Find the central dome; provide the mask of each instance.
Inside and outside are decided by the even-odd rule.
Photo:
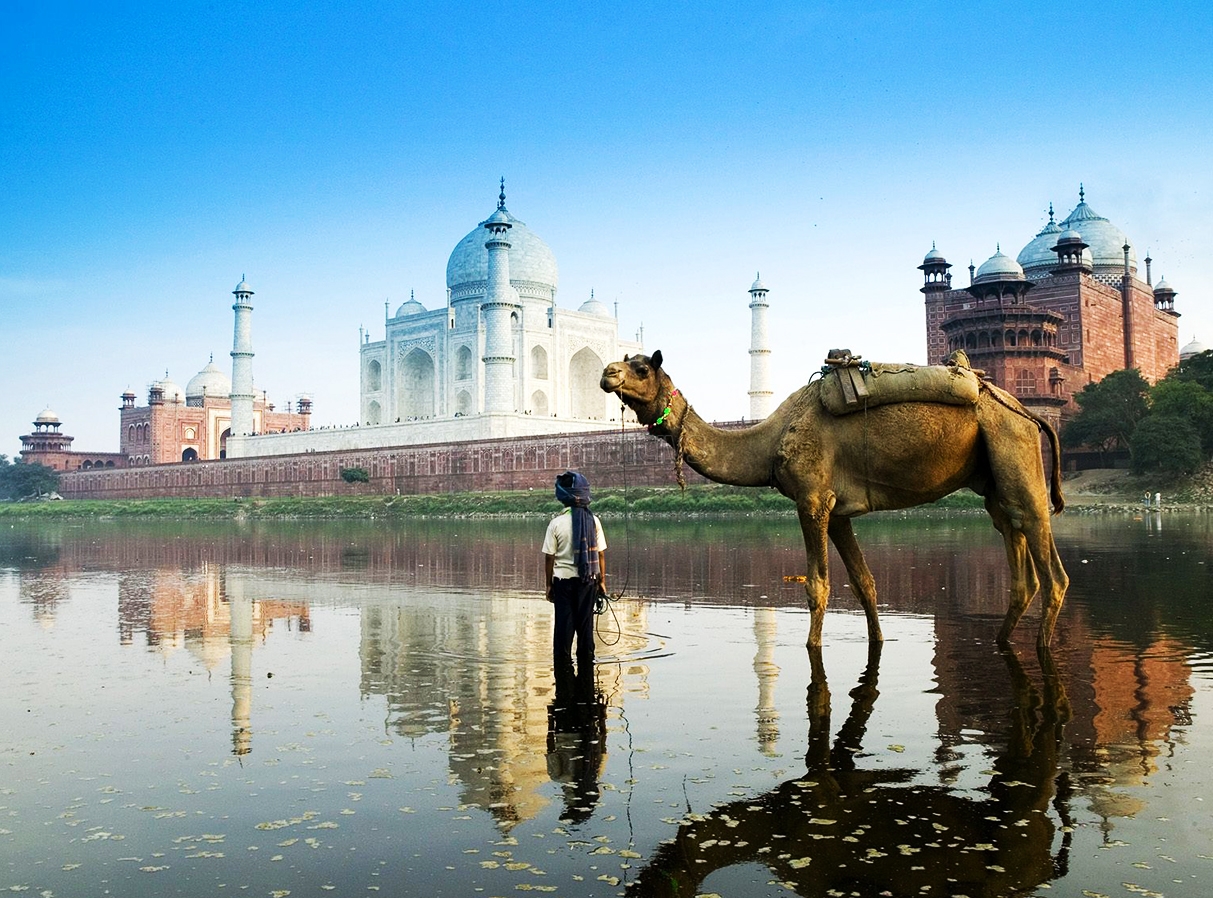
[[[511,283],[528,282],[550,288],[554,294],[558,285],[558,270],[556,260],[549,246],[521,221],[502,208],[500,210],[511,225],[504,238],[511,244],[508,253]],[[488,252],[485,246],[491,235],[482,222],[456,245],[449,259],[446,274],[446,284],[451,291],[488,282]]]
[[[185,394],[186,400],[200,400],[205,398],[216,399],[228,399],[231,391],[231,382],[228,376],[214,364],[212,360],[187,383]]]
[[[1061,224],[1062,228],[1077,231],[1088,245],[1096,274],[1117,275],[1122,274],[1124,269],[1124,246],[1128,241],[1124,233],[1107,219],[1097,214],[1081,197],[1080,203]],[[1130,244],[1129,257],[1130,270],[1136,272],[1137,261],[1134,249]]]

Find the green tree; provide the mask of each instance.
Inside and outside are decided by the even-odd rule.
[[[36,463],[10,463],[5,456],[0,456],[0,498],[13,500],[29,496],[53,492],[57,490],[59,483],[59,473],[50,468]]]
[[[1175,475],[1194,471],[1203,461],[1200,438],[1194,426],[1184,418],[1156,414],[1144,418],[1133,432],[1131,439],[1131,461],[1133,472],[1139,474],[1153,472]]]
[[[1191,423],[1197,432],[1205,457],[1213,455],[1213,393],[1196,381],[1175,379],[1168,377],[1151,388],[1151,404],[1152,414],[1157,416],[1179,418]]]
[[[1181,362],[1178,366],[1169,372],[1166,379],[1197,383],[1209,391],[1213,392],[1213,350],[1208,350]]]
[[[349,468],[341,468],[340,475],[343,480],[348,483],[369,483],[370,479],[369,474],[364,468],[358,467],[353,467]]]
[[[1102,451],[1129,447],[1131,437],[1138,423],[1148,414],[1150,386],[1136,368],[1112,372],[1097,383],[1089,384],[1074,396],[1081,410],[1070,422],[1062,433],[1062,442],[1069,447],[1087,445]]]

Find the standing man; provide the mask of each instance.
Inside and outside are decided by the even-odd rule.
[[[606,587],[605,552],[607,546],[600,521],[589,509],[591,498],[588,480],[580,473],[569,471],[556,477],[555,496],[567,508],[549,523],[542,546],[545,562],[546,598],[554,605],[555,615],[553,658],[556,666],[571,665],[574,634],[577,639],[577,661],[584,671],[594,660],[593,627],[594,608],[597,597]]]

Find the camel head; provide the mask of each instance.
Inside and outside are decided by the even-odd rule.
[[[601,389],[605,392],[618,394],[622,402],[635,412],[640,423],[651,425],[660,419],[676,391],[670,379],[662,369],[662,352],[658,350],[651,356],[640,355],[624,356],[623,361],[610,363],[604,370],[600,382]]]

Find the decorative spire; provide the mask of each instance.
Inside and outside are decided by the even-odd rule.
[[[1084,186],[1080,181],[1080,189],[1079,193],[1080,197],[1080,203],[1085,202],[1085,191]]]
[[[1052,202],[1050,200],[1048,213],[1049,215],[1049,222],[1052,223],[1054,222],[1054,207]]]
[[[500,182],[500,192],[497,207],[498,210],[504,210],[505,206],[506,196],[504,188],[504,178],[502,175]]]

